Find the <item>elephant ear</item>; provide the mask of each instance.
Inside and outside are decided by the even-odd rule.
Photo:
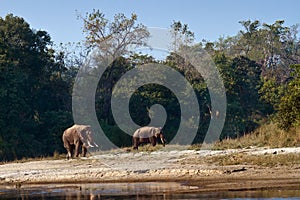
[[[89,145],[87,144],[88,136],[87,137],[88,131],[87,132],[86,127],[82,125],[83,126],[78,127],[78,129],[76,130],[81,141],[85,146]]]
[[[85,140],[84,139],[83,134],[82,136],[82,131],[81,131],[77,129],[76,131],[78,136],[81,141]]]
[[[87,134],[89,132],[87,131],[87,127],[83,126],[82,128],[81,126],[81,133],[84,138]]]
[[[84,143],[86,147],[94,147],[94,146],[98,147],[98,146],[93,140],[93,133],[91,127],[92,126],[84,126],[83,130],[82,131],[82,135],[84,139],[83,143]]]

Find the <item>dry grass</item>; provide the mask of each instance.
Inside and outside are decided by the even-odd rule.
[[[213,165],[220,166],[241,165],[248,165],[255,166],[270,167],[291,166],[300,165],[300,154],[293,153],[283,154],[269,154],[253,155],[246,153],[238,152],[240,153],[236,153],[224,155],[216,155],[206,156],[204,160],[203,157],[202,157],[186,159],[179,161],[182,165]]]
[[[236,139],[228,139],[221,141],[223,142],[218,142],[214,145],[213,149],[217,150],[222,149],[248,148],[255,146],[258,147],[269,147],[273,148],[286,147],[291,147],[300,146],[300,127],[292,129],[293,130],[288,131],[284,131],[277,128],[276,124],[271,123],[271,124],[264,125],[262,126],[252,133]]]
[[[21,159],[19,159],[11,161],[6,161],[0,162],[0,166],[1,164],[14,163],[22,163],[34,161],[52,160],[66,159],[64,158],[66,158],[66,154],[59,154],[56,150],[53,154],[53,156],[43,156],[37,157],[31,158],[33,157],[27,157],[29,158],[24,157]]]
[[[288,166],[299,165],[300,163],[300,155],[295,153],[284,154],[280,154],[256,155],[252,155],[240,153],[235,154],[218,156],[214,156],[210,158],[210,162],[215,163],[222,166],[229,165],[254,165],[267,167],[284,166]]]
[[[285,147],[300,147],[300,127],[295,128],[289,131],[284,131],[277,128],[276,124],[271,123],[262,126],[252,133],[236,139],[227,139],[216,143],[212,145],[207,144],[203,145],[193,145],[188,149],[198,150],[208,148],[208,149],[217,150],[234,149],[260,147],[278,148]],[[300,155],[295,153],[285,154],[279,154],[253,155],[245,153],[233,153],[235,154],[210,156],[205,158],[206,163],[221,165],[253,165],[270,167],[279,166],[283,166],[300,165]],[[196,164],[203,164],[202,161],[190,161]]]
[[[167,144],[164,146],[161,144],[155,145],[157,146],[153,146],[150,144],[146,144],[144,145],[140,145],[138,148],[138,150],[135,150],[131,147],[127,147],[121,148],[124,150],[122,151],[131,152],[151,152],[149,153],[156,151],[167,151],[165,152],[172,151],[180,151],[188,149],[190,149],[190,146],[188,145],[171,144]]]
[[[195,151],[202,150],[213,150],[215,149],[215,145],[217,144],[209,144],[203,143],[205,144],[194,144],[189,146],[188,149],[191,150],[197,150]]]
[[[161,145],[152,146],[151,144],[148,144],[144,145],[140,145],[138,148],[138,150],[134,150],[132,151],[147,152],[152,152],[160,150],[162,150],[164,147]]]

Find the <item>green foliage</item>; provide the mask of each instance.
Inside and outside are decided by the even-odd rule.
[[[195,38],[194,34],[193,32],[189,30],[189,28],[187,24],[183,24],[179,21],[173,21],[173,23],[171,26],[172,31],[171,31],[173,39],[174,39],[173,46],[173,51],[175,51],[175,52],[182,46],[188,46],[192,44]]]
[[[98,84],[98,85],[95,97],[96,101],[96,111],[98,119],[106,121],[109,125],[114,125],[114,122],[112,114],[110,110],[111,104],[111,99],[112,91],[114,86],[122,76],[123,75],[129,70],[133,68],[133,67],[128,60],[123,57],[119,57],[105,70]]]
[[[103,130],[103,131],[112,143],[119,147],[133,146],[132,145],[132,138],[121,130],[117,125],[110,125],[105,122],[101,121],[100,120],[100,124]]]
[[[56,116],[44,118],[46,112],[52,112],[56,110],[65,110],[70,109],[70,101],[69,86],[62,78],[62,74],[65,70],[64,66],[55,58],[53,50],[49,48],[51,44],[50,36],[44,31],[33,31],[23,19],[12,15],[7,15],[4,19],[0,18],[0,102],[0,128],[1,130],[0,135],[1,141],[0,160],[7,160],[53,153],[52,143],[59,138],[50,135],[55,133],[49,131],[46,125],[51,120],[55,121]]]
[[[230,38],[231,37],[221,39],[214,44],[207,42],[205,47],[214,56],[214,60],[222,76],[225,85],[227,98],[227,109],[225,125],[220,139],[227,137],[239,137],[253,131],[265,117],[277,111],[284,89],[284,85],[280,84],[288,79],[279,73],[291,71],[281,64],[288,61],[292,57],[287,57],[281,54],[281,50],[288,47],[281,42],[291,43],[297,41],[286,37],[291,33],[289,28],[283,26],[284,21],[278,21],[270,25],[261,23],[257,21],[252,22],[249,20],[239,22],[244,26],[244,30],[238,36]],[[166,109],[168,113],[168,124],[164,128],[170,132],[169,139],[173,137],[172,133],[176,132],[176,125],[180,122],[170,120],[179,115],[173,96],[167,90],[156,85],[147,85],[134,94],[131,100],[131,113],[132,117],[137,124],[144,125],[150,122],[148,108],[157,103],[163,105]],[[200,106],[200,110],[202,118],[197,135],[194,142],[199,144],[203,139],[211,117],[210,108],[210,98],[204,81],[200,74],[182,57],[178,56],[175,52],[171,52],[163,63],[179,71],[192,85],[197,95]],[[174,46],[175,51],[180,51],[186,48],[200,48],[196,45],[192,46],[191,41],[193,41],[193,33],[189,30],[187,25],[177,21],[172,24],[173,36],[175,40]],[[155,62],[151,57],[135,55],[128,60],[126,65],[136,67],[140,64]],[[115,73],[110,79],[111,87],[130,67],[124,67],[127,69],[119,73]],[[109,121],[114,124],[112,116]],[[297,57],[294,51],[293,58]],[[108,91],[106,98],[110,96]],[[276,61],[276,57],[281,59]]]
[[[227,101],[227,110],[225,126],[223,130],[221,138],[228,137],[239,137],[239,136],[252,131],[256,128],[257,124],[258,123],[254,120],[258,120],[261,114],[260,111],[259,89],[261,85],[260,79],[261,71],[260,65],[253,61],[243,56],[232,59],[228,58],[223,54],[215,54],[215,62],[222,76],[223,81],[226,89]]]
[[[260,97],[261,100],[265,103],[264,108],[266,113],[269,114],[275,113],[273,112],[278,109],[278,106],[280,102],[281,97],[283,96],[284,90],[284,85],[282,85],[276,82],[275,78],[267,79],[265,78],[261,81],[263,81],[263,84],[259,91]]]
[[[177,54],[190,49],[198,51],[203,47],[212,57],[222,77],[225,86],[227,98],[227,109],[225,125],[220,139],[238,137],[237,146],[243,147],[246,140],[252,145],[288,146],[299,144],[298,132],[292,131],[300,125],[300,78],[300,56],[297,26],[286,27],[283,20],[276,21],[272,24],[268,24],[249,20],[239,22],[244,27],[236,36],[228,37],[222,37],[216,42],[203,41],[203,43],[194,44],[194,33],[190,31],[188,25],[175,20],[171,26],[174,40],[174,51],[169,54],[164,61],[157,61],[150,55],[132,54],[128,45],[145,46],[149,33],[144,25],[137,23],[137,15],[133,14],[128,17],[121,13],[114,16],[113,20],[106,19],[104,14],[95,9],[92,13],[87,13],[85,17],[80,16],[84,23],[84,32],[86,36],[85,47],[79,44],[84,50],[78,56],[70,55],[73,50],[68,48],[56,53],[52,48],[51,38],[46,31],[33,31],[25,20],[12,14],[0,19],[0,161],[39,156],[45,156],[59,153],[64,151],[61,140],[62,131],[73,124],[71,109],[72,87],[79,67],[83,64],[85,55],[91,48],[99,50],[100,59],[111,56],[115,61],[108,67],[99,81],[95,97],[97,116],[106,135],[113,143],[120,147],[131,146],[131,137],[124,133],[116,124],[111,112],[111,99],[113,88],[123,75],[130,70],[145,64],[150,63],[167,65],[180,73],[192,86],[198,99],[201,118],[198,131],[193,143],[201,143],[207,131],[211,119],[217,117],[210,109],[210,96],[205,82],[202,76],[185,58]],[[146,84],[132,94],[130,101],[130,113],[134,122],[142,126],[150,123],[150,116],[156,113],[148,113],[152,105],[161,104],[167,112],[167,119],[164,128],[166,139],[170,141],[178,129],[181,119],[180,106],[177,98],[168,88],[155,84]],[[262,128],[256,129],[266,116],[272,116],[282,129],[290,130],[286,132],[268,126],[263,134]],[[163,73],[159,75],[151,72],[146,76],[156,76],[163,79]],[[115,92],[121,97],[127,92],[123,89]],[[213,88],[213,92],[218,93],[219,88]],[[90,68],[89,71],[97,71],[97,68]],[[134,79],[126,84],[134,84]],[[275,142],[279,137],[280,143]],[[203,73],[212,73],[208,71]]]
[[[280,101],[280,102],[278,106],[278,114],[277,116],[280,127],[287,130],[291,128],[291,127],[295,127],[300,126],[300,64],[296,64],[298,65],[292,65],[291,67],[293,70],[292,76],[292,80],[288,83],[286,90]]]

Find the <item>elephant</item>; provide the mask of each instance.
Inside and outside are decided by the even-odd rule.
[[[162,132],[162,128],[153,127],[149,126],[144,126],[146,127],[142,127],[136,130],[133,135],[133,149],[135,149],[137,150],[139,145],[142,144],[151,143],[153,147],[154,145],[155,147],[158,138],[160,138],[160,139],[164,147],[166,143],[166,141]]]
[[[71,158],[73,157],[74,149],[75,151],[75,156],[78,157],[80,152],[80,148],[82,148],[82,156],[85,157],[87,152],[88,147],[98,147],[98,146],[93,140],[93,134],[91,130],[91,127],[87,125],[80,125],[76,124],[71,127],[67,128],[64,132],[62,138],[64,145],[67,151],[67,159]]]

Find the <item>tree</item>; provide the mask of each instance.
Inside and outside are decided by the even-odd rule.
[[[87,13],[85,17],[81,17],[84,23],[84,33],[86,33],[86,44],[88,48],[97,53],[97,58],[94,60],[98,63],[109,60],[108,62],[112,62],[110,66],[106,70],[101,78],[98,88],[96,96],[99,100],[97,105],[101,107],[101,118],[110,123],[113,121],[109,120],[110,110],[110,102],[113,86],[124,73],[129,70],[131,66],[126,63],[128,63],[125,58],[120,56],[129,56],[132,51],[135,47],[146,46],[146,40],[150,35],[145,26],[141,24],[137,24],[137,15],[133,13],[129,19],[124,14],[120,13],[115,15],[113,20],[111,21],[105,18],[105,15],[98,10],[93,10],[93,13]]]
[[[260,98],[265,104],[265,110],[266,114],[272,114],[277,110],[281,99],[284,93],[284,90],[285,86],[277,82],[275,78],[269,78],[271,79],[263,78],[262,79],[263,84],[259,91],[260,97]]]
[[[123,75],[128,71],[133,68],[133,67],[129,61],[129,60],[123,57],[118,57],[120,58],[115,59],[113,63],[109,66],[108,67],[103,74],[98,84],[98,85],[95,97],[96,99],[96,109],[99,120],[100,119],[111,125],[114,125],[114,122],[113,117],[111,111],[111,101],[112,91],[114,86],[122,76]]]
[[[280,102],[278,106],[278,110],[277,117],[279,124],[280,127],[287,130],[291,128],[292,127],[299,126],[300,124],[300,71],[300,64],[296,64],[298,65],[292,65],[291,68],[293,70],[292,74],[293,78],[288,84],[286,90],[286,91],[282,97]]]
[[[179,21],[173,21],[173,23],[171,26],[171,32],[173,39],[173,51],[175,52],[179,50],[182,46],[190,46],[194,41],[195,37],[193,32],[189,30],[189,28],[187,24],[183,24]]]
[[[278,82],[284,82],[288,80],[290,71],[289,65],[298,63],[300,58],[299,49],[299,39],[297,38],[298,30],[298,26],[294,25],[290,27],[284,26],[285,20],[278,20],[271,24],[263,23],[257,20],[253,21],[249,20],[239,22],[244,28],[235,36],[224,38],[221,37],[214,45],[216,50],[223,52],[228,56],[236,57],[239,56],[244,56],[262,65],[262,76],[268,79],[274,78]]]
[[[60,110],[64,112],[70,108],[69,93],[68,85],[62,80],[62,74],[65,69],[59,59],[55,59],[55,53],[50,47],[52,43],[50,37],[46,31],[36,31],[31,29],[28,23],[25,22],[23,18],[16,17],[11,14],[4,18],[0,18],[0,101],[0,160],[9,160],[17,158],[49,154],[58,146],[51,146],[49,149],[49,141],[53,142],[58,139],[56,134],[60,134],[60,132],[49,132],[47,125],[48,121],[58,119],[56,115],[51,119],[44,117],[47,112],[52,112]]]
[[[80,16],[84,23],[84,31],[86,34],[86,45],[89,47],[96,47],[100,51],[100,55],[105,56],[111,56],[114,58],[127,54],[131,52],[130,48],[142,46],[145,46],[146,44],[145,40],[149,37],[149,33],[144,25],[140,24],[136,24],[137,18],[137,14],[131,14],[131,18],[127,18],[124,14],[120,13],[115,15],[112,22],[105,18],[105,15],[98,10],[93,10],[93,13],[87,13],[85,18]]]
[[[225,126],[222,133],[222,138],[227,137],[238,137],[241,135],[251,132],[257,126],[256,121],[258,120],[258,116],[262,116],[259,95],[258,91],[261,86],[260,76],[261,74],[261,67],[254,61],[242,56],[231,59],[227,57],[223,54],[216,54],[214,58],[216,64],[221,73],[224,84],[226,89],[227,103],[227,110]]]
[[[240,21],[239,23],[244,27],[245,31],[240,30],[241,38],[239,42],[240,43],[239,46],[241,47],[240,51],[244,51],[244,55],[247,57],[251,51],[253,52],[259,42],[258,31],[259,33],[258,27],[259,29],[260,23],[257,19],[253,22],[250,21],[252,20],[248,20],[246,21]],[[253,56],[253,53],[252,54]]]

